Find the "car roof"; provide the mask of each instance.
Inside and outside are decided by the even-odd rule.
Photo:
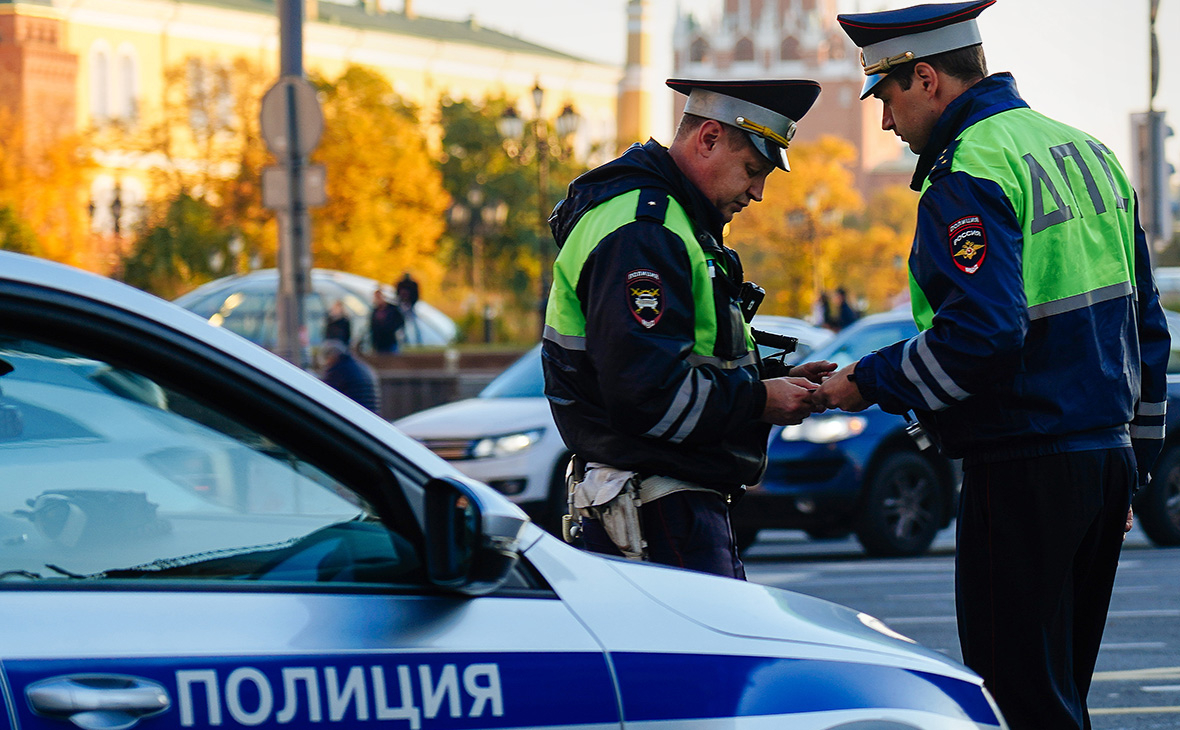
[[[17,253],[0,251],[0,291],[6,282],[21,284],[92,303],[98,311],[115,309],[137,318],[152,321],[189,340],[195,341],[227,354],[249,369],[279,382],[288,388],[314,401],[322,403],[356,427],[363,429],[371,436],[399,450],[422,448],[377,416],[309,373],[232,332],[214,326],[200,316],[161,298],[117,281],[62,264]]]

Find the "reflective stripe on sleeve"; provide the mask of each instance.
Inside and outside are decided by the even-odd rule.
[[[948,395],[957,400],[962,400],[969,397],[969,393],[958,385],[945,371],[937,361],[927,342],[927,335],[931,330],[927,330],[918,335],[917,352],[918,356],[925,365],[939,386]]]
[[[684,420],[680,428],[670,440],[674,443],[680,443],[689,435],[699,422],[710,393],[714,385],[712,380],[704,376],[701,372],[693,370],[693,378],[697,388],[692,408]]]
[[[696,388],[696,380],[697,374],[695,369],[689,377],[685,377],[672,402],[662,418],[653,428],[644,435],[656,438],[662,438],[690,406],[693,400],[693,395]]]
[[[901,363],[903,373],[919,392],[928,410],[937,411],[947,409],[951,404],[945,402],[936,396],[926,383],[912,361],[914,343],[917,338],[913,338],[904,345]]]
[[[560,333],[550,325],[545,325],[543,338],[557,344],[567,350],[586,351],[585,336],[565,335]]]

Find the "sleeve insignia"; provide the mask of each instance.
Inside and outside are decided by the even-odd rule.
[[[952,260],[959,269],[967,274],[974,274],[979,270],[986,256],[987,248],[986,236],[981,217],[977,215],[962,217],[948,226],[949,246]]]
[[[626,276],[625,287],[629,310],[634,317],[644,328],[649,329],[655,326],[662,316],[663,308],[663,292],[661,278],[658,272],[646,269],[630,271]]]

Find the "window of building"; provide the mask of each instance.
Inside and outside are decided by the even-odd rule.
[[[738,62],[749,62],[754,60],[754,44],[750,38],[744,37],[736,43],[734,51],[734,60]]]
[[[117,78],[113,103],[113,113],[116,118],[129,122],[133,122],[137,119],[139,90],[138,67],[138,59],[134,48],[128,45],[123,45],[118,51],[116,64]]]
[[[704,38],[698,37],[692,41],[690,49],[690,62],[699,63],[706,61],[709,55],[710,48],[708,43]]]
[[[798,40],[793,37],[788,37],[782,43],[780,49],[780,59],[786,61],[801,59],[800,45]]]
[[[110,94],[111,88],[111,51],[109,45],[104,41],[99,40],[92,45],[89,56],[90,76],[90,109],[92,122],[97,125],[106,122],[111,116]]]

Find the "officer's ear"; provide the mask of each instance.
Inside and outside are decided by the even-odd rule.
[[[697,131],[696,140],[699,153],[702,157],[710,157],[721,143],[724,134],[724,130],[721,124],[715,120],[708,119],[701,124]]]
[[[941,79],[938,71],[928,63],[919,60],[914,66],[912,71],[913,75],[913,83],[918,85],[919,87],[928,98],[934,98],[937,94]]]

